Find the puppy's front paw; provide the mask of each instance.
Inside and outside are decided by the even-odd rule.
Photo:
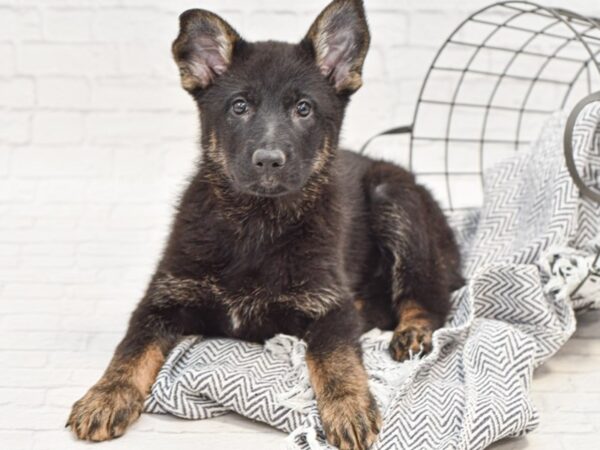
[[[389,347],[390,353],[393,359],[400,362],[404,361],[410,358],[411,354],[426,354],[430,352],[432,347],[432,337],[433,331],[431,327],[427,326],[418,326],[410,325],[403,328],[395,330]]]
[[[327,441],[341,450],[366,450],[374,443],[381,428],[381,418],[375,400],[368,391],[364,394],[347,395],[324,402],[319,406],[321,418]]]
[[[100,382],[89,390],[84,396],[74,404],[66,426],[71,428],[79,439],[93,441],[103,441],[121,436],[129,425],[138,418],[142,411],[144,400],[143,396],[135,386],[125,383],[116,382],[112,383]]]

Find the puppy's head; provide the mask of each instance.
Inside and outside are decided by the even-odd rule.
[[[362,0],[334,0],[318,17],[300,43],[292,44],[269,41],[252,43],[246,41],[226,22],[215,14],[202,10],[188,10],[180,16],[180,32],[173,45],[173,54],[180,70],[182,86],[195,98],[200,110],[204,153],[238,191],[259,196],[281,196],[301,190],[313,174],[323,171],[334,156],[345,107],[351,94],[361,86],[361,71],[370,41]]]

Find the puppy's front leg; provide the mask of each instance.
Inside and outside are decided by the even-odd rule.
[[[145,298],[140,304],[133,314],[126,335],[117,348],[111,362],[100,380],[79,400],[73,406],[67,424],[79,439],[94,441],[102,441],[121,436],[129,425],[137,419],[141,413],[145,399],[167,354],[176,341],[176,335],[169,327],[165,309],[153,307]]]
[[[381,418],[374,398],[369,390],[366,373],[362,361],[358,339],[361,327],[358,315],[353,307],[344,307],[330,312],[325,316],[313,323],[305,337],[308,345],[306,359],[311,383],[314,389],[323,426],[328,442],[344,450],[366,450],[374,443],[381,426]]]

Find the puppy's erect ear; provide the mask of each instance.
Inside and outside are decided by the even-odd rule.
[[[351,93],[356,91],[362,84],[362,68],[369,46],[370,38],[362,0],[335,0],[317,17],[304,40],[311,44],[315,54],[317,64],[322,74],[330,80],[337,92],[347,91]]]
[[[231,63],[235,43],[241,40],[237,32],[226,22],[218,16],[208,11],[197,9],[192,9],[181,14],[179,35],[173,43],[172,50],[174,58],[180,70],[182,87],[190,92],[196,89],[203,89],[209,86],[216,77],[224,73]]]

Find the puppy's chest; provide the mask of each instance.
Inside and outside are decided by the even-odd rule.
[[[288,304],[283,304],[276,299],[266,299],[258,297],[252,299],[248,298],[246,302],[228,304],[227,309],[228,325],[227,334],[240,339],[255,341],[263,341],[280,333],[301,336],[312,319],[301,310]]]
[[[321,289],[319,278],[318,260],[308,260],[293,250],[295,246],[291,245],[284,249],[267,251],[245,260],[232,259],[227,267],[217,276],[222,287],[222,294],[218,300],[223,306],[229,319],[229,332],[238,337],[248,339],[248,335],[285,333],[298,334],[299,328],[315,318],[327,312],[331,307],[334,300],[331,295],[321,295]]]
[[[258,235],[253,242],[248,236],[218,241],[227,243],[227,251],[221,253],[221,259],[211,261],[210,291],[213,299],[228,321],[220,327],[226,334],[243,339],[261,340],[278,333],[299,335],[310,322],[330,310],[340,298],[328,286],[321,286],[324,272],[331,269],[331,248],[319,242],[315,235],[302,228],[291,231],[271,240]]]
[[[256,323],[261,322],[277,311],[285,308],[282,302],[278,302],[278,299],[282,297],[283,290],[274,288],[265,282],[264,278],[254,274],[254,276],[240,276],[240,279],[234,283],[228,283],[226,279],[222,282],[224,287],[222,297],[219,299],[226,309],[233,329],[239,329],[244,325],[248,323]]]

